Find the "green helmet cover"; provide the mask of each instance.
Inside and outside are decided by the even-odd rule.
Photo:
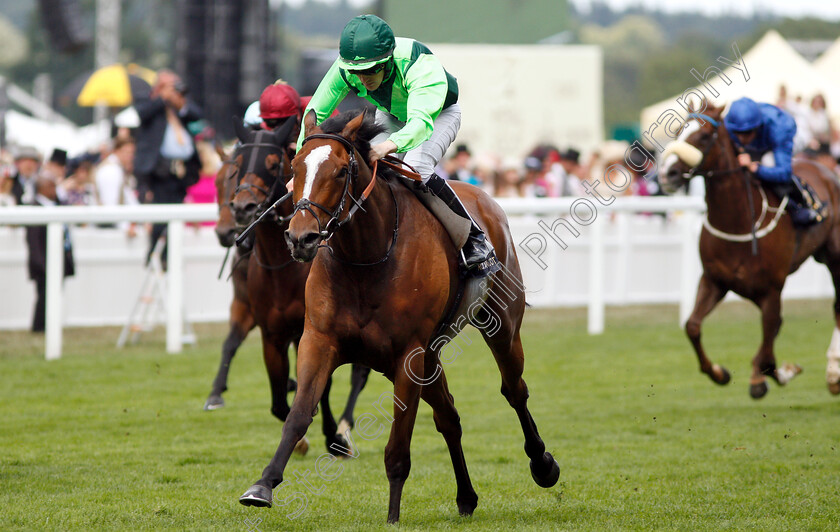
[[[364,70],[386,61],[392,56],[395,46],[395,40],[393,32],[389,25],[382,19],[374,15],[360,15],[350,20],[344,28],[341,34],[339,46],[339,67],[349,70]]]

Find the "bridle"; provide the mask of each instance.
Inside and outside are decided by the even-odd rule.
[[[689,180],[698,175],[699,170],[704,164],[707,156],[719,138],[720,126],[720,122],[705,114],[699,113],[689,113],[688,118],[702,119],[711,124],[714,128],[714,132],[704,147],[701,151],[702,155],[700,161],[683,176],[684,180]],[[741,170],[740,166],[728,169],[715,171],[711,170],[703,172],[702,175],[708,178],[733,173]]]
[[[313,139],[335,140],[344,146],[348,154],[348,165],[341,171],[347,176],[342,194],[337,206],[333,209],[312,201],[307,198],[303,198],[296,203],[293,212],[289,218],[301,211],[309,212],[317,222],[322,243],[319,247],[326,247],[335,259],[346,264],[354,266],[369,266],[379,264],[388,260],[397,242],[399,225],[399,206],[393,190],[389,187],[395,210],[395,219],[391,243],[385,254],[378,260],[365,263],[350,262],[340,258],[327,243],[339,228],[351,221],[355,213],[360,209],[366,212],[362,205],[369,197],[377,181],[377,169],[380,159],[374,162],[370,182],[363,192],[357,197],[353,196],[351,188],[358,177],[359,166],[356,157],[356,147],[349,141],[340,135],[324,133],[316,133],[308,136],[303,140],[302,145]],[[326,224],[322,224],[313,207],[322,211],[330,216]],[[348,201],[352,202],[345,217],[341,219],[341,214]],[[398,165],[383,159],[380,161],[395,169]]]
[[[284,183],[292,177],[291,173],[287,174],[282,171],[282,163],[287,156],[284,147],[270,142],[263,142],[262,136],[271,133],[264,131],[258,131],[254,142],[243,143],[236,147],[232,161],[227,161],[235,170],[226,178],[229,180],[238,175],[234,196],[246,190],[256,202],[258,198],[254,190],[261,192],[265,197],[264,201],[259,202],[255,217],[261,219],[268,210],[272,207],[281,203],[292,194],[288,193],[278,200],[273,202],[272,199],[277,191],[279,184]],[[238,154],[242,154],[245,148],[262,148],[260,147],[276,150],[280,153],[281,169],[280,173],[274,180],[269,189],[258,185],[247,183],[242,183],[242,178],[251,173],[255,173],[258,157],[248,157],[247,168],[243,173],[236,159]],[[276,217],[277,222],[282,223],[290,219],[292,215],[285,217]]]
[[[358,178],[358,163],[355,155],[356,151],[355,147],[350,141],[339,135],[323,133],[308,135],[303,141],[302,145],[313,139],[323,139],[337,141],[345,147],[349,158],[348,164],[341,172],[347,176],[341,197],[336,207],[331,209],[319,203],[314,202],[307,198],[303,198],[295,204],[292,216],[300,211],[307,211],[314,217],[319,227],[319,234],[323,241],[327,242],[339,228],[349,222],[355,213],[360,208],[364,211],[362,204],[367,198],[375,183],[374,179],[358,199],[351,194],[351,184]],[[322,211],[330,216],[329,220],[323,226],[313,207]],[[342,219],[340,217],[349,197],[352,204],[346,216]]]

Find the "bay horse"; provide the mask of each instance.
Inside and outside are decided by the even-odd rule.
[[[310,266],[293,261],[283,242],[282,214],[291,213],[292,203],[288,200],[278,206],[275,214],[255,226],[253,247],[247,260],[233,266],[235,296],[230,320],[234,321],[234,308],[242,311],[237,318],[250,318],[260,326],[264,360],[269,378],[272,396],[271,413],[284,422],[289,410],[286,392],[295,388],[293,380],[289,378],[288,349],[292,343],[297,345],[303,329],[304,307],[304,287]],[[285,140],[293,123],[274,132],[250,130],[239,126],[237,133],[241,142],[225,171],[220,202],[220,220],[226,219],[222,230],[217,225],[217,234],[232,235],[226,231],[228,216],[232,216],[235,235],[278,200],[291,174]],[[334,421],[327,393],[321,402],[323,425],[327,448],[335,452],[329,445],[346,442],[340,434],[354,426],[353,410],[370,372],[368,368],[354,367],[351,376],[351,391],[339,425]],[[224,350],[233,346],[226,341],[218,374],[214,384],[214,392],[227,372],[233,353]],[[241,331],[247,321],[238,320]]]
[[[220,364],[210,392],[205,402],[204,410],[222,409],[225,405],[222,395],[227,389],[227,381],[230,364],[238,349],[248,334],[257,325],[251,309],[247,286],[247,273],[252,242],[250,246],[236,246],[230,274],[233,290],[233,297],[229,311],[229,332],[223,344]],[[223,162],[217,173],[215,183],[219,213],[215,228],[215,232],[221,246],[229,249],[233,247],[239,232],[239,228],[235,221],[230,205],[236,185],[235,179],[236,174],[233,160],[229,160],[221,148],[217,146],[217,152]],[[289,388],[294,387],[290,379]]]
[[[840,294],[840,186],[836,175],[824,166],[809,160],[794,159],[793,172],[813,189],[830,211],[821,223],[807,228],[796,227],[785,213],[786,197],[779,197],[738,166],[736,148],[721,118],[723,108],[709,107],[704,110],[705,114],[692,113],[678,139],[667,146],[661,156],[660,175],[664,191],[674,191],[696,175],[704,178],[707,215],[698,242],[703,269],[693,310],[684,328],[696,353],[702,371],[718,384],[724,385],[730,381],[730,374],[725,368],[709,360],[701,344],[701,322],[730,290],[753,302],[760,309],[762,318],[762,341],[753,359],[750,380],[750,396],[758,400],[768,392],[766,380],[768,376],[783,386],[802,369],[790,364],[777,368],[773,345],[781,326],[781,292],[787,279],[809,256],[826,265],[831,273],[836,293]],[[834,300],[835,327],[828,353],[827,382],[832,394],[840,393],[840,301]]]
[[[361,363],[381,373],[394,383],[394,415],[384,458],[390,489],[387,521],[393,523],[399,521],[401,493],[411,467],[410,443],[420,397],[432,407],[436,429],[443,435],[453,464],[457,487],[456,502],[460,515],[472,515],[478,500],[469,477],[461,443],[462,426],[439,357],[448,337],[439,333],[458,298],[460,278],[456,248],[441,224],[396,177],[377,163],[380,178],[376,180],[369,163],[370,139],[383,130],[363,113],[350,111],[316,126],[314,111],[304,117],[305,142],[293,161],[295,211],[285,235],[294,258],[313,263],[306,285],[306,319],[298,355],[298,389],[276,453],[260,477],[238,500],[246,506],[271,507],[273,489],[280,485],[292,449],[311,423],[314,409],[335,369],[345,363]],[[528,390],[522,377],[524,358],[519,332],[526,304],[519,266],[504,211],[486,194],[474,186],[455,182],[453,188],[489,237],[504,268],[486,279],[471,279],[472,284],[480,282],[487,296],[483,306],[470,305],[472,324],[494,322],[494,327],[479,327],[496,360],[502,379],[501,391],[518,416],[525,438],[525,449],[535,483],[549,488],[559,480],[559,465],[545,447],[527,406]],[[465,297],[459,309],[470,302]]]

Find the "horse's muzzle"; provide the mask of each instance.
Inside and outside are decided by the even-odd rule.
[[[247,226],[255,219],[259,205],[255,202],[248,202],[243,205],[236,202],[231,202],[230,207],[237,225],[242,226]]]
[[[288,229],[285,233],[285,238],[293,259],[300,262],[311,262],[316,256],[321,239],[320,233],[310,232],[305,233],[299,238],[291,233]]]
[[[235,227],[224,227],[220,225],[217,225],[215,231],[218,239],[221,246],[228,248],[234,245],[237,234]]]

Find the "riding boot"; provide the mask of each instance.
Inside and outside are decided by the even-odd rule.
[[[466,274],[473,277],[484,277],[501,269],[492,245],[482,230],[473,219],[450,186],[447,181],[433,173],[422,188],[426,188],[431,194],[424,194],[422,190],[414,190],[418,196],[438,218],[447,230],[456,246],[460,248],[463,269]],[[442,203],[447,209],[448,213],[437,207]],[[429,201],[431,195],[440,202]]]
[[[788,183],[776,184],[771,189],[781,198],[787,195],[788,199],[787,209],[794,225],[803,227],[812,225],[822,221],[823,216],[809,205],[801,190],[801,186],[793,182]],[[794,175],[793,179],[797,179]]]

